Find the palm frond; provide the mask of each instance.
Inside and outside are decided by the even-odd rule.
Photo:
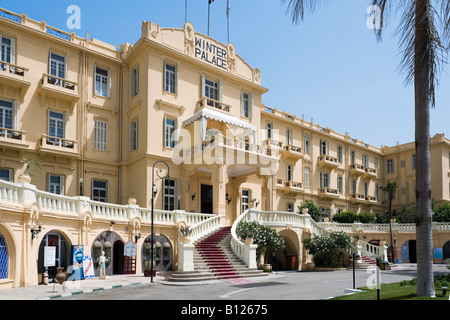
[[[281,0],[281,3],[284,4],[288,1],[288,5],[286,10],[286,14],[290,14],[293,23],[297,25],[301,21],[304,19],[305,11],[308,10],[313,13],[317,7],[322,3],[327,5],[330,0]]]

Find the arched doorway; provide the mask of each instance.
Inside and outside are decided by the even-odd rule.
[[[54,231],[49,231],[43,238],[40,244],[39,250],[38,261],[38,273],[42,274],[47,273],[50,282],[56,282],[57,267],[61,267],[64,268],[64,272],[67,272],[70,262],[70,245],[64,236],[60,232]],[[44,283],[44,277],[41,277],[41,284]],[[52,259],[45,259],[50,258]]]
[[[124,245],[122,241],[118,240],[114,242],[113,249],[113,274],[123,274],[123,265],[124,249]]]
[[[171,244],[169,240],[166,236],[162,235],[155,235],[154,238],[154,269],[158,272],[168,271],[172,270],[173,260],[173,249]],[[148,277],[151,276],[151,254],[152,250],[151,241],[151,236],[149,236],[144,240],[144,244],[142,250],[142,261],[144,273],[144,276]]]
[[[106,260],[106,275],[119,274],[123,274],[123,257],[124,245],[119,235],[114,232],[110,231],[105,231],[98,235],[93,244],[91,250],[91,254],[93,259],[94,265],[94,274],[98,278],[100,270],[99,259],[103,250]]]
[[[410,240],[406,242],[405,242],[401,249],[401,258],[402,262],[413,263],[417,263],[416,246],[416,240]]]
[[[448,241],[444,244],[443,249],[443,259],[445,260],[450,258],[450,241]]]
[[[3,279],[8,279],[9,277],[9,255],[8,248],[6,240],[1,232],[0,233],[0,280]]]
[[[266,252],[264,259],[265,263],[272,265],[272,269],[276,271],[279,270],[298,270],[301,262],[299,260],[299,236],[295,231],[291,230],[283,230],[278,233],[285,239],[285,248],[281,249],[271,252]]]

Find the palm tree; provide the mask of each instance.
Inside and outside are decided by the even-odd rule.
[[[394,195],[397,190],[398,186],[397,181],[387,181],[387,182],[386,186],[381,186],[380,189],[385,192],[386,197],[387,211],[386,209],[388,215],[390,232],[390,247],[391,261],[394,262],[394,255],[392,233],[392,201],[394,197]]]
[[[378,25],[375,30],[377,39],[381,40],[386,20],[393,11],[402,13],[402,19],[396,33],[400,38],[400,45],[402,49],[401,71],[406,74],[406,84],[414,83],[415,95],[415,115],[416,173],[416,203],[417,283],[417,296],[435,296],[432,257],[433,248],[432,243],[432,216],[430,150],[430,106],[435,107],[435,90],[439,81],[439,72],[446,61],[447,52],[450,47],[450,1],[446,0],[369,0],[373,6],[379,9]],[[287,12],[291,14],[293,23],[296,24],[303,19],[306,10],[314,11],[320,3],[328,3],[328,0],[321,1],[315,0],[280,0],[283,4],[288,2]]]

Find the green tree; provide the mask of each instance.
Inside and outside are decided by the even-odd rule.
[[[385,199],[387,210],[386,210],[388,215],[390,219],[392,215],[392,201],[396,192],[398,188],[398,185],[396,181],[387,181],[386,186],[380,186],[380,189],[385,192],[386,196]]]
[[[435,107],[435,90],[438,84],[439,74],[447,58],[447,52],[450,47],[450,1],[446,0],[370,0],[370,3],[381,11],[377,17],[376,38],[382,40],[382,34],[389,16],[393,11],[401,13],[402,19],[396,33],[400,38],[400,43],[402,54],[401,71],[406,73],[406,84],[414,84],[415,106],[415,135],[416,157],[416,202],[417,276],[417,296],[434,296],[433,265],[432,254],[433,250],[432,239],[432,217],[430,147],[430,105]],[[288,2],[288,11],[291,15],[293,23],[297,23],[304,18],[305,9],[312,11],[321,3],[330,1],[306,0],[281,0],[282,4]]]
[[[446,202],[444,202],[434,208],[434,212],[433,221],[438,222],[450,222],[450,203]]]
[[[309,209],[308,210],[308,213],[314,221],[319,222],[323,221],[322,220],[322,212],[321,208],[316,205],[314,201],[310,200],[306,200],[302,205],[298,207],[299,211],[299,213],[302,213],[302,209],[305,208]]]

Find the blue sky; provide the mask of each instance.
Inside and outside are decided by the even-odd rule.
[[[367,16],[366,12],[371,0],[352,0],[330,1],[328,5],[320,7],[313,13],[307,13],[305,20],[296,26],[291,23],[290,16],[286,15],[286,5],[281,5],[280,0],[230,0],[230,42],[234,43],[237,53],[253,67],[262,70],[262,84],[270,90],[262,97],[265,104],[297,115],[343,134],[347,132],[353,137],[378,147],[414,141],[414,94],[412,86],[406,87],[404,83],[405,76],[399,73],[398,67],[400,60],[398,40],[394,35],[397,25],[396,16],[387,27],[382,42],[376,41],[373,31],[366,27]],[[185,0],[130,0],[125,2],[100,0],[96,1],[2,0],[0,6],[17,13],[26,13],[29,18],[40,21],[45,20],[48,25],[67,31],[74,31],[83,38],[87,32],[93,37],[114,45],[136,42],[140,36],[142,21],[152,21],[164,27],[182,28],[185,21]],[[442,132],[450,139],[449,119],[450,113],[450,88],[449,65],[441,76],[436,98],[436,108],[431,110],[431,135]],[[210,36],[226,44],[227,38],[226,0],[216,0],[211,6]],[[196,32],[207,34],[208,0],[188,0],[188,20],[194,25]],[[71,30],[67,29],[67,8],[71,5],[78,5],[81,10],[81,30]]]

